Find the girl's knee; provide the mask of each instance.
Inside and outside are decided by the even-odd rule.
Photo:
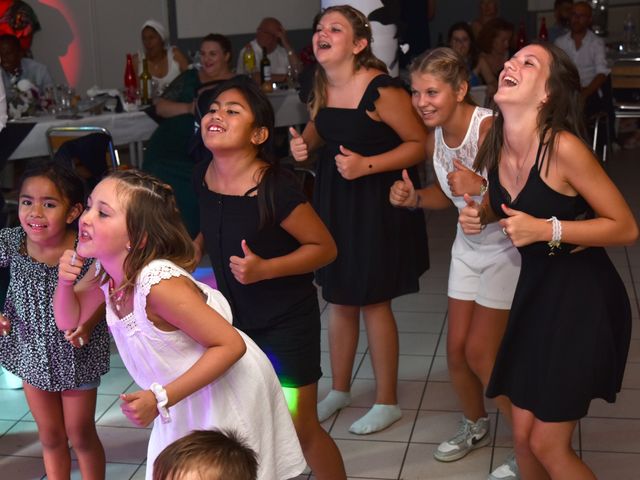
[[[38,431],[39,439],[44,449],[57,449],[63,447],[68,447],[68,439],[66,433],[63,429],[53,428],[39,427]]]
[[[76,450],[83,450],[91,448],[94,445],[97,438],[97,433],[95,429],[95,425],[88,425],[80,427],[67,427],[67,435],[72,446]]]

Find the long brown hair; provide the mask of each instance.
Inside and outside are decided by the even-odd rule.
[[[451,86],[454,92],[458,92],[465,82],[467,85],[467,90],[464,101],[472,105],[476,105],[470,94],[470,88],[468,82],[469,72],[464,58],[454,50],[448,47],[440,47],[435,49],[426,51],[414,59],[409,67],[410,74],[429,74],[437,77]]]
[[[531,42],[547,50],[550,57],[549,76],[546,83],[547,100],[540,107],[537,118],[537,130],[539,141],[545,144],[545,151],[551,152],[555,151],[557,136],[562,131],[567,131],[582,139],[586,138],[583,115],[583,102],[580,95],[581,88],[579,76],[576,66],[563,50],[548,42]],[[498,111],[486,138],[479,150],[474,165],[474,169],[479,170],[484,168],[491,170],[497,166],[500,152],[504,142],[504,118]],[[550,166],[547,162],[547,171]]]
[[[327,13],[336,12],[342,15],[349,23],[353,29],[354,41],[365,39],[367,43],[366,47],[355,56],[354,61],[354,72],[362,68],[367,68],[377,69],[387,73],[388,71],[386,64],[379,59],[373,54],[371,46],[373,40],[372,35],[371,28],[365,15],[358,10],[348,5],[337,5],[325,9],[314,18],[313,27],[314,34],[320,21]],[[310,99],[308,103],[310,112],[310,117],[314,119],[319,110],[327,105],[327,87],[328,81],[324,69],[319,64],[315,72],[314,85]]]
[[[190,272],[195,266],[195,252],[193,243],[181,219],[172,188],[151,175],[137,170],[125,170],[112,173],[106,177],[117,181],[116,190],[119,197],[124,199],[127,230],[131,248],[124,262],[124,280],[119,290],[123,290],[128,296],[132,291],[137,277],[144,266],[156,259],[167,259]]]

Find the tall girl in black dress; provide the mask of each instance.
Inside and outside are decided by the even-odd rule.
[[[306,461],[317,479],[338,480],[346,478],[343,462],[336,445],[319,423],[317,413],[317,383],[322,374],[320,367],[320,312],[312,272],[336,258],[336,246],[330,234],[301,191],[294,174],[273,162],[269,150],[274,126],[274,113],[268,99],[250,79],[237,77],[220,85],[213,95],[211,104],[201,122],[202,141],[213,154],[213,160],[199,164],[194,172],[195,188],[200,204],[202,233],[196,238],[196,245],[209,253],[219,288],[231,305],[234,325],[250,336],[269,358],[283,387]]]
[[[620,389],[630,341],[631,314],[625,287],[602,246],[633,244],[638,236],[638,227],[626,202],[580,137],[580,84],[576,68],[564,52],[551,44],[534,44],[523,48],[505,63],[494,98],[500,111],[477,157],[477,164],[489,170],[489,205],[476,205],[469,196],[460,218],[465,233],[479,232],[482,224],[498,214],[503,233],[510,238],[522,255],[522,266],[507,327],[487,390],[488,397],[506,395],[513,403],[512,412],[516,457],[523,478],[576,480],[595,479],[594,474],[572,449],[571,440],[577,421],[586,415],[592,398],[602,398],[612,403]]]
[[[310,150],[325,144],[317,164],[314,206],[336,240],[339,252],[336,261],[317,272],[316,279],[322,287],[322,295],[331,305],[329,337],[333,384],[330,393],[317,407],[321,421],[350,403],[350,381],[359,333],[359,318],[363,314],[376,383],[376,401],[372,409],[349,428],[352,433],[365,434],[384,429],[402,416],[397,403],[397,381],[399,354],[397,329],[391,306],[392,298],[418,291],[418,278],[427,268],[427,245],[424,218],[421,212],[395,208],[388,201],[389,190],[394,181],[402,179],[401,170],[407,168],[416,181],[414,166],[425,157],[426,130],[412,107],[409,95],[402,87],[402,83],[386,75],[386,66],[371,53],[371,30],[363,14],[349,5],[326,8],[318,20],[313,39],[314,53],[319,63],[310,105],[311,119],[300,136],[292,129],[291,151],[296,160],[305,160]]]

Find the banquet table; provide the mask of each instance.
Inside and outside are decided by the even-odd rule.
[[[26,134],[14,150],[8,155],[8,161],[49,155],[46,132],[50,127],[75,126],[89,125],[106,128],[111,133],[115,146],[127,145],[134,146],[131,156],[136,156],[142,141],[149,139],[158,124],[148,115],[142,111],[135,112],[105,113],[98,115],[89,115],[76,119],[58,119],[53,116],[41,116],[16,120],[8,123],[6,129],[0,134],[5,135]],[[24,130],[30,126],[30,130]]]

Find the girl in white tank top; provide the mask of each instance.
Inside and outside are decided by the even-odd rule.
[[[461,404],[463,412],[460,428],[451,439],[441,443],[433,454],[436,459],[445,462],[458,460],[474,449],[488,444],[490,440],[490,423],[484,404],[483,392],[489,380],[496,354],[506,326],[509,310],[519,273],[520,257],[516,249],[498,227],[487,228],[479,235],[468,237],[458,228],[452,249],[449,281],[447,357],[450,377]],[[466,207],[465,195],[480,203],[487,188],[486,172],[474,172],[475,157],[490,126],[492,114],[490,110],[474,106],[468,95],[468,72],[464,60],[450,48],[437,48],[418,57],[411,66],[411,81],[413,105],[427,127],[434,128],[427,144],[427,155],[432,158],[438,182],[416,191],[408,176],[403,172],[403,180],[395,183],[390,192],[390,202],[398,207],[439,209],[450,207],[452,203],[459,209]],[[498,408],[510,422],[510,405],[507,399],[497,399]],[[517,478],[517,467],[514,462],[498,467],[513,471]]]

